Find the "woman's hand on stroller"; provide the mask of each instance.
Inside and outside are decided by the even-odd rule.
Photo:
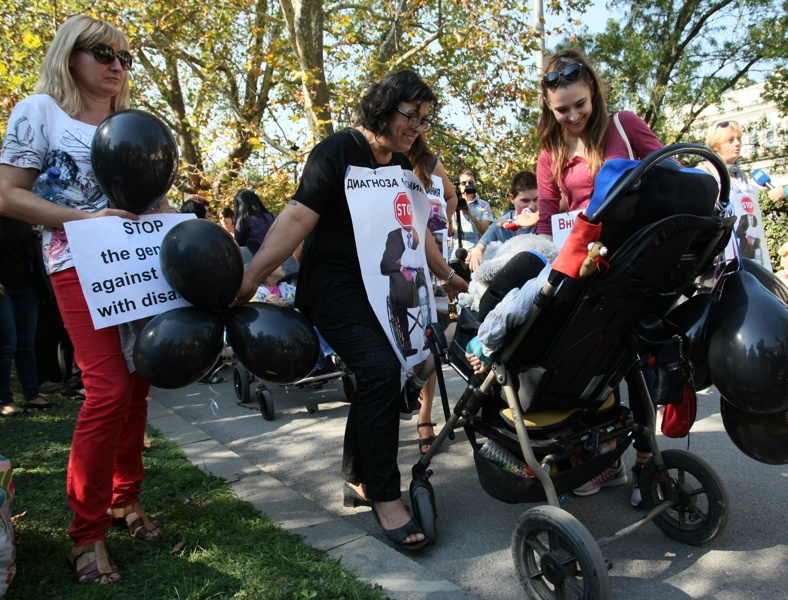
[[[467,343],[466,350],[466,357],[472,367],[475,374],[479,374],[488,371],[490,366],[493,362],[492,358],[484,354],[482,344],[477,335]]]

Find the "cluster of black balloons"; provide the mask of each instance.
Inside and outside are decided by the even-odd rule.
[[[680,326],[687,335],[689,357],[694,367],[694,383],[699,390],[714,383],[721,395],[721,414],[726,433],[738,448],[753,459],[769,464],[788,464],[788,289],[769,271],[755,261],[742,259],[743,269],[739,269],[738,261],[729,264],[712,293],[696,295],[669,314],[669,319]]]
[[[283,384],[294,382],[307,376],[314,369],[319,357],[320,345],[312,324],[295,309],[256,302],[226,308],[235,298],[242,280],[244,265],[242,253],[232,236],[218,224],[202,219],[191,219],[178,224],[166,234],[161,244],[160,257],[162,274],[172,288],[194,306],[172,309],[157,316],[147,323],[136,341],[133,352],[134,363],[140,375],[155,386],[170,389],[182,387],[197,381],[210,372],[219,359],[224,347],[224,333],[237,358],[249,371],[262,379]]]
[[[231,235],[221,226],[203,219],[191,219],[178,224],[165,235],[160,250],[161,273],[175,291],[193,306],[169,310],[151,319],[136,340],[133,352],[134,365],[141,376],[157,387],[174,389],[194,383],[211,371],[224,349],[225,335],[235,354],[248,370],[260,378],[279,383],[291,383],[307,376],[317,363],[320,347],[315,331],[307,319],[292,308],[253,303],[227,308],[234,300],[241,284],[245,262],[240,249]],[[138,110],[126,110],[111,115],[98,126],[91,145],[91,161],[98,183],[115,207],[140,215],[154,207],[167,193],[175,179],[178,162],[178,146],[167,125],[152,114]]]

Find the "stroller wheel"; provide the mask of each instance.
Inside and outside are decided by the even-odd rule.
[[[426,538],[431,544],[435,542],[437,538],[437,529],[436,524],[437,514],[434,501],[434,493],[430,484],[425,485],[413,485],[410,492],[411,496],[411,504],[416,518],[420,523]]]
[[[242,403],[246,403],[250,401],[250,390],[251,374],[246,368],[241,365],[235,365],[233,372],[233,379],[234,389],[238,400]]]
[[[354,374],[347,374],[342,377],[343,390],[346,398],[349,402],[353,400],[357,392],[357,385]]]
[[[512,554],[515,568],[521,583],[530,597],[541,599],[558,599],[573,598],[585,600],[608,600],[612,593],[605,560],[597,543],[585,527],[571,514],[557,507],[545,505],[530,509],[521,515],[514,530],[512,541]]]
[[[274,403],[271,395],[267,388],[263,384],[259,384],[256,390],[256,395],[263,418],[268,421],[272,421],[275,417]]]
[[[717,474],[707,462],[689,452],[682,450],[667,450],[661,453],[670,478],[678,497],[677,501],[670,509],[656,517],[654,522],[666,535],[675,540],[688,545],[699,545],[709,542],[722,532],[727,524],[729,499],[725,487]],[[641,474],[640,485],[645,509],[650,510],[662,502],[662,497],[658,483],[659,475],[652,459],[646,465]]]

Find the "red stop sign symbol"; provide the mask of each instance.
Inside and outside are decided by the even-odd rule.
[[[745,211],[749,214],[753,214],[754,210],[754,203],[752,199],[748,197],[743,197],[741,201],[742,206]]]
[[[395,217],[402,227],[408,229],[412,228],[412,218],[413,220],[412,207],[408,195],[404,192],[399,192],[394,199],[394,209]]]

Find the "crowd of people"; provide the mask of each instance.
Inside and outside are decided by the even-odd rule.
[[[630,111],[608,114],[605,88],[592,66],[578,50],[560,50],[550,58],[541,77],[540,115],[537,131],[541,148],[535,172],[522,170],[512,179],[507,198],[512,208],[496,220],[490,204],[478,195],[477,176],[471,168],[460,171],[457,188],[422,136],[431,128],[436,98],[429,85],[411,70],[390,73],[368,87],[358,101],[359,125],[333,133],[311,151],[293,198],[275,218],[254,191],[243,188],[215,217],[205,197],[191,196],[179,210],[216,221],[253,254],[233,305],[255,298],[279,304],[294,302],[354,374],[358,389],[348,412],[342,469],[345,504],[370,507],[388,540],[411,551],[427,544],[423,530],[402,501],[398,456],[400,419],[416,413],[419,450],[427,452],[435,438],[432,410],[436,368],[422,338],[426,319],[448,325],[448,308],[433,297],[452,300],[469,286],[448,263],[461,248],[471,272],[483,263],[487,246],[527,233],[552,238],[553,215],[583,209],[591,199],[596,174],[610,158],[640,159],[663,146],[643,120]],[[120,580],[120,573],[105,547],[106,533],[114,518],[123,520],[132,536],[146,542],[161,536],[162,524],[145,513],[140,503],[143,478],[142,454],[149,384],[128,368],[122,350],[127,341],[123,326],[94,330],[64,230],[67,221],[113,216],[136,220],[139,216],[112,207],[93,176],[89,150],[96,127],[107,117],[130,106],[129,71],[134,63],[126,36],[106,22],[80,14],[64,21],[47,52],[34,94],[18,103],[11,115],[0,157],[0,410],[3,416],[20,413],[9,390],[13,358],[27,408],[45,408],[51,404],[39,395],[34,356],[37,243],[82,375],[86,396],[74,430],[66,493],[74,517],[68,532],[74,544],[68,555],[78,581],[110,584]],[[386,215],[390,244],[369,219],[383,210],[379,198],[346,185],[352,181],[410,181],[424,192],[410,197],[411,210]],[[737,162],[742,132],[735,122],[715,123],[706,142],[730,165],[731,179],[749,185]],[[574,492],[582,497],[629,481],[621,460]],[[63,190],[49,200],[31,192],[37,175],[53,166],[63,167]],[[742,254],[759,260],[768,255],[751,218],[736,229]],[[640,506],[639,474],[651,454],[646,436],[637,436],[631,502]],[[630,402],[637,422],[644,422],[637,385],[627,376]],[[288,261],[298,266],[296,291],[282,282]],[[175,212],[165,197],[150,212]],[[43,227],[42,241],[36,241],[32,224]],[[406,300],[392,299],[395,285]]]

